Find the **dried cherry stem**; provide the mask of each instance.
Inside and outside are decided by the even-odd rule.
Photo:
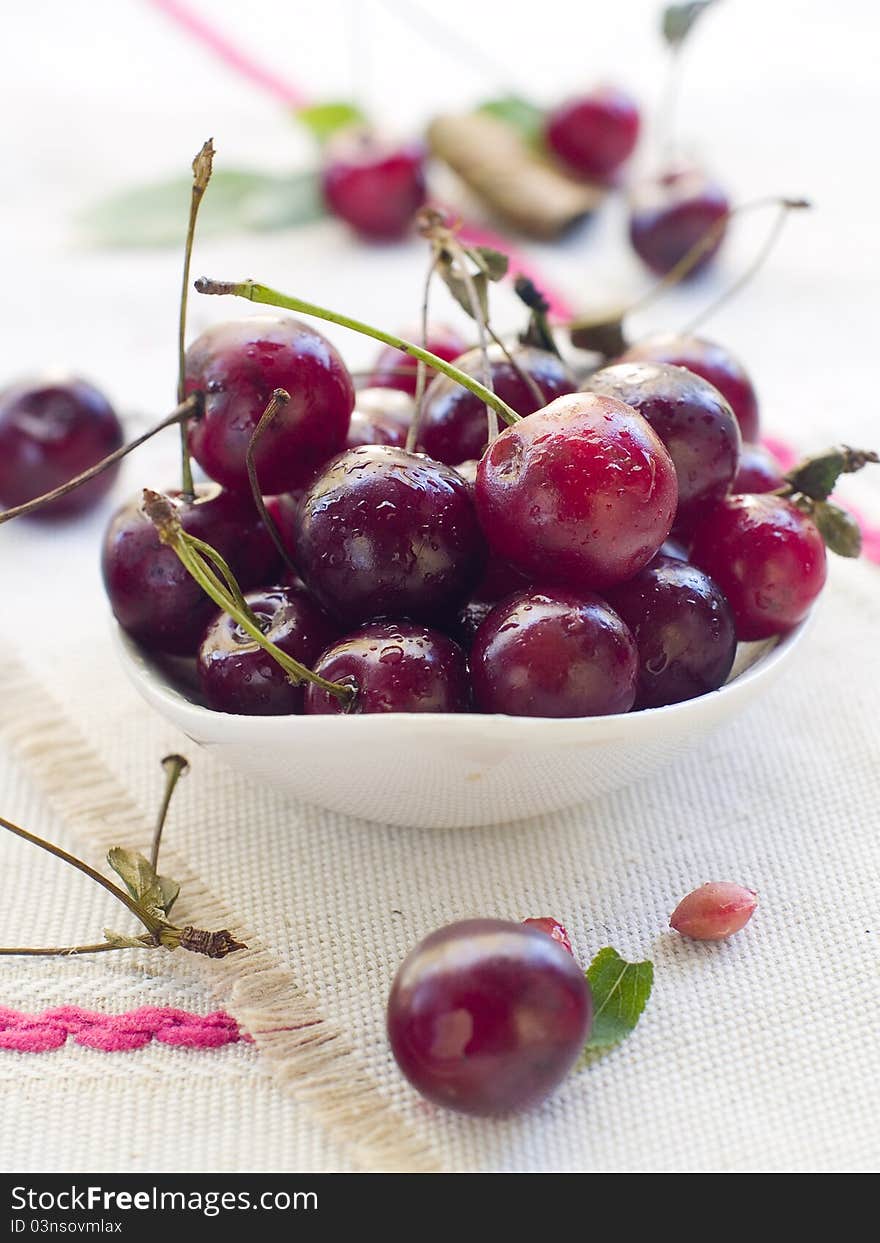
[[[51,491],[12,508],[0,511],[0,524],[31,513],[68,493],[97,476],[163,430],[176,424],[183,424],[188,418],[200,415],[202,407],[202,398],[200,394],[191,394],[166,417],[142,435],[122,446],[93,466]]]
[[[290,400],[290,395],[285,389],[275,389],[249,440],[246,452],[246,464],[249,481],[255,506],[283,562],[294,575],[298,572],[282,540],[276,524],[266,506],[259,484],[254,456],[256,447],[265,430],[277,414]]]
[[[161,541],[172,549],[188,572],[220,609],[225,612],[262,648],[274,659],[295,683],[311,682],[336,698],[345,706],[350,706],[356,695],[354,687],[330,681],[318,675],[280,649],[266,637],[252,611],[246,606],[242,608],[232,592],[220,582],[211,569],[202,550],[209,549],[211,554],[218,556],[211,547],[195,539],[183,530],[174,508],[166,496],[144,489],[144,512],[155,527]],[[236,588],[240,600],[242,595]]]
[[[429,351],[396,335],[374,327],[356,319],[284,293],[251,280],[240,282],[219,281],[203,277],[196,280],[195,287],[198,292],[208,295],[234,295],[251,301],[294,311],[344,327],[390,346],[416,359],[421,360],[470,391],[482,402],[492,408],[508,427],[520,421],[520,416],[506,403],[477,380]]]
[[[185,337],[191,258],[197,217],[201,201],[211,176],[214,151],[212,139],[208,139],[192,162],[193,179],[188,226],[185,244],[182,281],[179,310],[178,337],[178,368],[177,401],[182,404],[185,394]],[[195,494],[189,448],[187,423],[185,419],[180,425],[182,480],[182,492],[184,499],[192,500]]]
[[[47,852],[78,870],[104,888],[130,911],[147,930],[142,936],[113,939],[115,934],[106,933],[107,939],[103,942],[61,947],[0,947],[0,956],[67,956],[129,948],[165,948],[171,950],[180,948],[212,957],[222,957],[238,949],[247,948],[224,929],[213,933],[187,926],[180,929],[145,906],[86,863],[55,845],[0,816],[0,827]]]
[[[171,754],[164,757],[161,762],[166,775],[166,782],[162,801],[160,806],[151,846],[150,861],[152,868],[156,871],[164,827],[173,794],[180,777],[186,773],[189,767],[189,763],[186,758],[179,754]]]

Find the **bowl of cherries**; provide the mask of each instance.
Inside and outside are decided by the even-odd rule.
[[[423,347],[258,284],[198,281],[199,292],[237,295],[278,309],[210,327],[186,351],[182,394],[189,400],[187,447],[211,482],[172,493],[144,492],[113,516],[103,545],[103,571],[124,666],[141,694],[164,717],[231,767],[314,804],[371,821],[412,826],[477,826],[551,812],[621,787],[651,772],[768,689],[797,643],[826,578],[826,543],[841,545],[852,521],[826,500],[838,475],[872,457],[838,449],[783,475],[742,445],[756,438],[757,404],[747,374],[725,349],[697,338],[656,338],[578,382],[561,357],[519,342],[494,352],[468,351],[446,329],[428,330]],[[339,352],[311,323],[278,310],[334,321],[383,341],[374,384],[357,392]],[[411,396],[417,364],[425,366],[417,404]]]

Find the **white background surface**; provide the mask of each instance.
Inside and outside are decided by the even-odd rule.
[[[652,1103],[651,1127],[595,1132],[589,1148],[561,1152],[546,1114],[530,1133],[443,1129],[444,1168],[869,1168],[873,1143],[859,1068],[822,1043],[822,1021],[831,1021],[845,1050],[869,1046],[876,1007],[876,953],[858,941],[859,986],[849,994],[835,976],[834,937],[851,953],[856,926],[876,929],[875,791],[876,735],[866,738],[878,667],[861,659],[858,601],[878,592],[872,570],[836,569],[835,579],[852,605],[845,645],[836,645],[832,613],[813,651],[825,674],[815,687],[828,714],[849,715],[844,693],[861,697],[851,730],[833,729],[819,752],[793,737],[799,769],[788,767],[779,729],[798,730],[793,705],[818,728],[823,720],[807,686],[780,717],[764,712],[756,751],[744,726],[701,775],[696,761],[646,804],[621,800],[586,817],[597,843],[590,868],[582,861],[583,825],[557,824],[564,845],[555,863],[535,862],[539,831],[519,829],[508,876],[503,835],[423,844],[433,865],[415,876],[436,883],[418,917],[376,949],[368,932],[400,898],[393,885],[412,849],[398,833],[367,846],[370,867],[388,869],[376,894],[359,895],[354,827],[305,816],[299,861],[313,867],[330,850],[344,852],[332,891],[343,939],[352,939],[363,992],[337,975],[350,960],[321,939],[321,920],[337,918],[327,890],[306,921],[305,981],[364,1042],[377,1074],[385,1072],[377,1014],[387,973],[409,940],[454,915],[574,898],[560,859],[569,861],[622,952],[648,949],[632,910],[670,910],[686,877],[705,881],[716,867],[778,888],[799,855],[810,863],[765,922],[763,939],[742,948],[757,981],[770,979],[756,1039],[731,1040],[722,1013],[711,1014],[711,989],[676,994],[683,1024],[662,1020],[644,1061],[635,1046],[603,1067],[604,1103],[624,1114],[634,1106],[627,1090],[649,1093],[662,1077],[675,1085],[673,1117],[709,1107],[721,1075],[728,1106],[755,1081],[777,1080],[794,1122],[777,1099],[751,1144],[748,1118],[737,1114],[734,1141],[706,1157],[688,1144],[663,1145],[663,1101]],[[309,159],[309,147],[277,104],[195,47],[145,2],[19,0],[4,7],[5,64],[0,82],[3,280],[0,380],[61,366],[94,378],[133,418],[166,412],[173,400],[179,255],[171,252],[89,252],[77,244],[76,211],[115,188],[184,171],[203,138],[213,133],[221,165],[284,169]],[[757,283],[719,316],[711,331],[742,354],[759,383],[766,428],[809,450],[839,439],[877,445],[877,160],[879,18],[874,3],[723,1],[696,35],[683,92],[682,130],[740,199],[776,191],[811,196],[817,211],[796,217]],[[619,80],[649,102],[659,92],[663,67],[652,4],[543,4],[540,26],[527,6],[446,2],[442,11],[511,68],[507,82],[433,49],[379,5],[202,2],[202,9],[255,54],[317,96],[351,93],[353,59],[345,29],[354,9],[369,12],[368,73],[356,56],[370,101],[392,127],[409,133],[434,111],[499,93],[512,83],[547,102],[601,76]],[[0,533],[0,630],[43,672],[61,671],[72,644],[87,642],[94,681],[110,660],[95,550],[108,511],[52,531],[18,522]],[[418,244],[370,250],[354,245],[334,222],[304,232],[207,241],[198,246],[193,271],[231,278],[252,276],[395,328],[416,315],[424,258]],[[251,1051],[226,1050],[232,1099],[250,1098],[271,1132],[242,1151],[195,1147],[194,1168],[343,1168],[353,1156],[287,1106]],[[645,278],[623,244],[620,206],[612,202],[593,225],[557,248],[528,248],[575,303],[600,304],[643,287]],[[0,1054],[5,1098],[38,1120],[85,1081],[66,1053],[28,1061]],[[790,835],[768,854],[761,834],[786,814],[827,817],[837,801],[824,778],[796,795],[811,764],[850,765],[844,742],[865,747],[853,764],[860,775],[834,824],[836,845],[825,848],[822,823],[810,824],[806,843]],[[58,967],[41,976],[9,973],[9,1004],[100,1004],[104,967],[72,997]],[[26,1148],[3,1121],[5,1167],[91,1165],[63,1130]],[[56,837],[63,833],[15,766],[0,756],[1,803]],[[174,434],[128,463],[118,496],[144,483],[168,485],[176,471]],[[860,1012],[827,1016],[820,1006],[796,1004],[790,1038],[775,1040],[773,1007],[782,995],[792,1005],[813,987]],[[675,326],[711,294],[706,283],[659,306],[642,326]],[[717,279],[738,272],[770,222],[737,229]],[[669,830],[616,855],[612,841],[634,817],[664,822]],[[740,829],[722,842],[711,834],[682,846],[677,826],[715,815]],[[782,949],[794,923],[809,930],[811,885],[826,884],[816,939]],[[255,899],[237,885],[252,873],[216,866],[212,878],[241,910]],[[125,1168],[162,1168],[158,1142],[147,1138],[118,1158]],[[880,518],[878,480],[849,481],[844,493]],[[85,1148],[105,1167],[119,1148],[97,1127]],[[700,1001],[699,1055],[689,1074],[687,1012]],[[192,298],[191,333],[229,309]],[[594,924],[587,914],[572,919],[583,955],[596,948]],[[335,334],[354,366],[369,360],[371,345]],[[67,878],[43,870],[53,904],[64,906]],[[0,843],[28,886],[38,864]],[[819,1090],[825,1134],[811,1136],[810,1093]],[[570,1126],[587,1127],[590,1114],[567,1113],[575,1087],[558,1107]],[[259,919],[271,941],[276,908],[260,899]],[[502,294],[497,322],[512,324],[513,304]],[[734,948],[708,968],[717,984]],[[398,1100],[402,1086],[390,1077],[385,1090]],[[299,954],[278,935],[279,956]],[[188,844],[206,873],[213,866]]]

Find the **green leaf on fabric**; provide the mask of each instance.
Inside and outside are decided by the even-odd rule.
[[[651,994],[653,984],[654,968],[650,961],[628,963],[610,946],[598,952],[586,972],[593,994],[594,1015],[592,1032],[586,1047],[586,1052],[609,1048],[626,1038],[635,1028]]]
[[[530,142],[536,140],[543,129],[544,111],[529,100],[517,95],[511,95],[482,103],[478,111],[492,116],[508,124],[517,130]]]
[[[199,236],[207,236],[239,231],[272,231],[310,223],[326,214],[317,173],[312,171],[283,176],[225,169],[215,171],[201,208],[199,219]],[[191,179],[181,178],[130,188],[90,207],[79,218],[80,229],[88,241],[104,247],[156,247],[182,245],[186,230],[192,186]]]
[[[321,103],[296,110],[295,117],[306,126],[318,142],[323,144],[339,130],[356,125],[363,125],[367,122],[364,114],[355,104],[343,101]]]

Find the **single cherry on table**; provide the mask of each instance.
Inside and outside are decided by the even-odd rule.
[[[615,362],[647,361],[684,367],[712,384],[728,402],[738,421],[743,442],[752,443],[759,438],[759,412],[757,395],[752,381],[744,366],[726,347],[705,338],[685,333],[658,333],[646,337],[631,345]]]
[[[447,634],[410,622],[378,621],[370,623],[341,637],[324,651],[314,665],[314,672],[328,680],[350,686],[356,691],[352,704],[345,709],[331,694],[314,684],[308,686],[305,696],[305,713],[310,714],[333,714],[345,711],[368,714],[399,712],[460,712],[468,710],[471,701],[464,651]]]
[[[282,494],[303,485],[316,469],[344,447],[354,402],[354,388],[348,371],[335,347],[317,330],[290,316],[259,315],[212,326],[192,342],[186,352],[185,393],[203,392],[205,403],[204,416],[190,424],[189,441],[193,456],[211,478],[230,490],[249,491],[246,456],[251,437],[276,388],[288,391],[290,399],[265,429],[254,449],[254,462],[261,490],[267,494]]]
[[[562,1082],[582,1052],[592,1026],[592,994],[585,975],[568,951],[543,930],[497,919],[473,919],[451,924],[429,935],[406,957],[394,980],[387,1007],[387,1030],[392,1052],[403,1074],[424,1097],[444,1107],[479,1116],[503,1115],[539,1104]]]
[[[705,505],[722,498],[730,489],[738,466],[741,440],[737,421],[728,403],[714,386],[693,372],[669,364],[646,362],[626,362],[602,368],[591,376],[586,386],[589,391],[617,398],[633,408],[648,421],[665,445],[675,466],[678,489],[678,506],[674,523],[676,531],[691,531]]]
[[[0,392],[0,506],[12,509],[56,489],[94,465],[123,445],[123,435],[119,419],[106,397],[90,383],[73,377],[18,383]],[[80,486],[35,511],[35,516],[52,519],[69,517],[89,509],[110,491],[119,472],[116,464]]]
[[[545,122],[544,137],[547,146],[571,172],[582,177],[604,180],[614,174],[630,156],[635,148],[640,131],[640,117],[638,105],[628,93],[612,85],[601,85],[591,91],[568,100],[550,112]]]

